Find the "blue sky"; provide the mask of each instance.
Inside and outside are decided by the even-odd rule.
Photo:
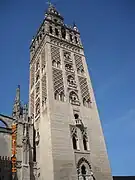
[[[102,123],[104,133],[113,175],[135,175],[134,167],[135,161],[135,109],[135,77],[134,73],[135,65],[135,1],[133,0],[80,0],[60,0],[56,2],[56,7],[65,18],[65,24],[71,24],[75,21],[81,33],[83,43],[90,73]],[[24,103],[28,101],[29,62],[29,45],[33,36],[41,23],[42,22],[47,5],[45,0],[25,0],[21,1],[15,0],[0,0],[0,113],[11,114],[15,93],[16,85],[21,84],[21,96]]]

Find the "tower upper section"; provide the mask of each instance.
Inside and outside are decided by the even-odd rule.
[[[69,103],[73,105],[82,106],[80,105],[91,107],[91,102],[90,91],[91,87],[84,53],[82,45],[79,31],[76,25],[68,26],[64,23],[64,19],[54,6],[50,4],[45,14],[45,17],[36,35],[33,39],[30,48],[30,95],[29,97],[30,101],[29,110],[29,114],[37,119],[46,105],[53,102],[52,100],[56,100]]]
[[[34,37],[33,38],[30,46],[31,58],[32,61],[33,57],[38,50],[38,49],[40,46],[40,45],[47,35],[54,37],[62,41],[64,41],[69,44],[75,47],[82,48],[82,42],[81,44],[80,34],[78,29],[75,23],[71,26],[69,26],[64,23],[64,19],[62,16],[56,9],[52,4],[50,4],[45,14],[45,18],[44,18],[43,22],[37,32],[36,36]]]
[[[56,23],[56,22],[60,24],[63,24],[64,19],[61,15],[52,4],[50,4],[48,10],[47,10],[45,15],[47,20],[50,20]]]

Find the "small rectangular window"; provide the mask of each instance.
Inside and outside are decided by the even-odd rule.
[[[74,135],[72,138],[73,145],[73,149],[77,150],[77,141]]]
[[[73,38],[71,34],[70,35],[70,40],[72,43],[73,39]]]
[[[75,43],[78,44],[78,40],[76,36],[75,37]]]
[[[66,39],[66,29],[63,27],[62,26],[61,31],[62,38]]]

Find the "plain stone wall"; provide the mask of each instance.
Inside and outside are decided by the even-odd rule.
[[[0,121],[1,121],[6,124],[6,128],[4,128],[0,127],[0,156],[4,156],[11,157],[12,151],[11,142],[12,144],[11,140],[12,142],[11,133],[11,127],[13,120],[12,118],[5,116],[1,114],[0,115]]]
[[[11,147],[12,149],[11,144],[11,134],[7,133],[4,133],[0,132],[0,156],[4,156],[11,157],[11,155],[12,151],[11,153],[12,150]]]
[[[12,118],[5,116],[1,114],[0,115],[0,121],[6,125],[4,127],[0,127],[0,157],[1,155],[0,160],[0,179],[4,179],[3,178],[7,180],[11,180],[12,179],[11,170],[12,169],[11,164],[12,145],[11,128],[12,120],[13,122]]]

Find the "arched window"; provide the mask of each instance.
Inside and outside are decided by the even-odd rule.
[[[61,64],[58,60],[57,64],[57,68],[60,68],[61,66]]]
[[[92,173],[90,162],[86,159],[83,157],[78,161],[77,165],[78,179],[83,180],[95,180],[94,176],[93,175],[93,171]]]
[[[83,76],[84,72],[84,68],[82,66],[78,68],[77,67],[77,72],[78,74],[82,74]]]
[[[87,100],[88,108],[92,107],[91,106],[91,100],[89,99]]]
[[[85,136],[83,136],[83,142],[84,150],[88,151],[86,150],[88,150],[87,145],[87,141]]]
[[[59,100],[64,102],[64,93],[62,91],[59,96],[60,99]]]
[[[66,64],[65,67],[66,70],[73,70],[73,69],[71,64]]]
[[[54,59],[52,62],[52,66],[56,67],[57,65],[56,61]]]
[[[54,96],[55,100],[59,100],[59,93],[56,91],[54,94]]]
[[[86,175],[86,167],[83,165],[82,164],[81,171],[82,175]]]
[[[91,106],[91,100],[89,99],[86,100],[86,98],[83,98],[83,105],[86,107],[90,108]]]
[[[40,41],[42,38],[42,34],[40,34]]]
[[[68,60],[70,60],[71,56],[70,58],[70,53],[68,52],[64,52],[64,58]]]
[[[55,28],[55,35],[58,36],[59,36],[59,32],[57,28]]]
[[[86,100],[87,99],[83,98],[83,105],[86,106]]]
[[[73,37],[71,33],[70,35],[70,41],[72,42],[73,41]]]
[[[73,104],[79,105],[79,101],[78,97],[76,93],[72,91],[73,92],[70,92],[69,97],[69,101],[72,105]]]
[[[56,91],[54,94],[55,101],[56,100],[63,101],[64,103],[64,94],[65,93],[61,92],[60,93]]]
[[[75,35],[75,41],[77,45],[78,43],[78,39]]]
[[[83,164],[81,168],[81,173],[83,177],[83,180],[86,180],[86,168]]]
[[[69,75],[67,79],[68,83],[68,85],[74,86],[75,85],[75,81],[73,76]]]
[[[77,68],[77,73],[80,74],[80,70],[81,69]]]
[[[79,115],[78,114],[74,114],[75,119],[78,119],[79,117]]]
[[[53,32],[52,26],[51,25],[49,28],[51,35]]]
[[[63,39],[64,38],[65,40],[66,36],[66,30],[63,26],[61,29],[61,34]]]
[[[59,68],[61,68],[61,64],[58,60],[58,62],[54,60],[52,62],[52,66]]]
[[[77,141],[75,136],[73,136],[72,139],[73,145],[73,149],[77,150]]]

